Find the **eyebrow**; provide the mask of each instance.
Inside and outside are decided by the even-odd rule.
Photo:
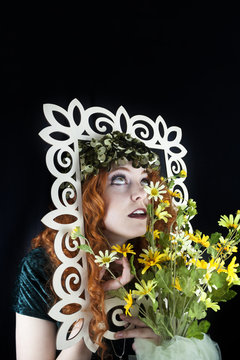
[[[126,170],[124,171],[130,172],[130,169],[129,169],[125,167],[118,167],[115,169],[113,169],[109,172],[111,173],[115,171],[122,170]],[[148,170],[144,169],[141,174],[146,173],[148,172],[146,171]]]

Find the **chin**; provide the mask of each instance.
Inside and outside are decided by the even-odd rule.
[[[128,240],[144,236],[146,232],[146,230],[143,232],[139,232],[139,231],[135,233],[130,235],[130,233],[128,239]]]

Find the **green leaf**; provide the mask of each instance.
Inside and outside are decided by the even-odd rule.
[[[189,310],[189,317],[192,319],[197,319],[199,320],[205,318],[207,314],[206,313],[206,308],[205,304],[201,301],[199,303],[195,302],[192,303]]]
[[[237,294],[238,293],[233,290],[231,290],[229,289],[227,284],[224,284],[226,285],[217,290],[213,288],[212,291],[211,295],[210,297],[212,301],[221,302],[225,302],[230,300],[234,298]]]
[[[223,272],[219,273],[217,271],[213,271],[210,278],[209,283],[211,285],[215,285],[218,289],[222,287],[226,284],[227,273]]]
[[[210,240],[210,245],[213,245],[219,242],[219,240],[222,235],[222,234],[218,232],[214,232],[216,233],[211,234],[210,238],[209,242]]]
[[[177,319],[182,319],[185,315],[183,314],[185,303],[186,305],[186,298],[182,293],[178,292],[176,292],[175,295],[175,304],[177,304],[175,311],[175,314],[174,314]],[[169,308],[171,307],[172,303],[173,302],[169,301]]]
[[[206,320],[202,320],[199,324],[197,320],[194,320],[190,325],[188,328],[186,335],[187,339],[188,338],[194,337],[199,339],[203,339],[204,333],[207,333],[208,329],[209,331],[210,324],[211,323]]]
[[[182,289],[182,291],[187,297],[191,297],[192,296],[195,289],[195,281],[190,277],[183,277],[181,278],[180,279],[180,285]]]
[[[175,183],[173,179],[171,179],[168,183],[168,188],[171,189],[174,185]]]
[[[199,339],[203,339],[203,334],[199,329],[198,325],[198,321],[196,320],[194,320],[190,325],[188,328],[186,335],[187,339],[188,338],[194,337]]]
[[[159,234],[159,238],[158,241],[161,246],[162,249],[166,249],[164,248],[169,247],[169,233],[161,231]]]
[[[90,246],[89,246],[86,244],[82,244],[78,246],[78,248],[93,255],[94,255],[94,253]]]
[[[136,276],[137,274],[136,273],[136,269],[133,262],[134,260],[134,256],[133,254],[130,258],[130,271],[132,275]]]
[[[179,228],[181,227],[184,219],[184,215],[182,214],[177,216],[177,220],[176,221]]]
[[[166,271],[164,270],[166,269],[160,269],[156,272],[155,277],[155,278],[157,282],[157,287],[161,292],[161,290],[164,292],[173,294],[172,293],[171,276],[170,272]]]
[[[207,253],[210,254],[214,259],[217,255],[218,251],[211,246],[210,245],[207,249]]]
[[[201,320],[203,321],[200,321],[199,326],[199,330],[204,333],[207,333],[211,325],[209,321],[205,320]]]
[[[207,270],[205,269],[197,268],[193,268],[190,274],[191,277],[196,283],[200,280],[198,279],[202,279],[207,272]]]
[[[145,237],[147,241],[151,244],[153,240],[153,236],[152,232],[148,232],[150,231],[146,232]]]
[[[110,290],[106,292],[106,297],[109,298],[117,297],[123,300],[126,296],[127,292],[123,287],[118,288],[120,289],[114,290]]]

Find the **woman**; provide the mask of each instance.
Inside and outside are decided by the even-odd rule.
[[[85,234],[95,254],[108,249],[117,244],[122,245],[130,239],[136,253],[140,252],[146,241],[143,236],[146,232],[147,222],[146,208],[149,200],[143,187],[151,181],[155,182],[160,179],[157,169],[159,165],[157,156],[141,142],[127,134],[116,132],[104,136],[99,140],[79,143],[79,150],[83,182],[83,211],[85,227]],[[51,287],[51,281],[52,275],[59,262],[54,252],[53,244],[56,231],[47,228],[32,241],[32,249],[23,261],[18,283],[15,309],[16,313],[16,336],[17,360],[52,360],[56,358],[56,352],[55,341],[57,328],[55,323],[47,314],[50,307],[57,300]],[[125,285],[131,281],[130,268],[127,258],[124,257],[113,264],[112,270],[119,279],[113,280],[97,265],[92,256],[88,254],[88,290],[90,297],[90,305],[93,316],[90,329],[92,338],[99,346],[102,358],[107,358],[107,353],[113,353],[116,358],[127,358],[130,350],[125,343],[127,338],[148,338],[159,341],[155,333],[138,319],[121,315],[122,319],[136,326],[131,330],[127,329],[117,332],[115,336],[120,341],[112,341],[109,346],[102,336],[109,327],[106,315],[102,310],[104,306],[104,296],[106,291],[119,288],[120,284]],[[96,354],[91,354],[82,340],[70,348],[61,351],[57,356],[57,360],[84,360],[98,358]],[[174,221],[174,210],[171,204],[171,209],[167,211],[173,214],[167,225],[163,222],[162,230]],[[70,305],[64,310],[67,314],[74,312],[74,305]],[[169,194],[166,192],[163,197],[170,202]],[[67,217],[58,219],[59,222],[65,222]],[[73,333],[81,325],[77,323]]]

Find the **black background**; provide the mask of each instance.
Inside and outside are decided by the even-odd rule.
[[[73,98],[78,98],[86,108],[95,105],[101,106],[115,112],[120,105],[124,106],[130,115],[143,114],[155,119],[160,113],[169,126],[181,126],[183,133],[182,143],[189,151],[185,159],[188,170],[187,186],[191,197],[197,201],[199,214],[192,224],[207,234],[220,230],[217,225],[220,215],[232,213],[240,208],[239,184],[239,84],[239,57],[240,14],[233,2],[190,2],[130,1],[125,3],[121,1],[104,2],[96,1],[87,5],[71,3],[53,6],[34,3],[35,7],[11,4],[3,13],[1,94],[2,99],[1,144],[2,189],[1,210],[2,225],[1,254],[2,293],[1,297],[2,323],[1,350],[7,359],[14,359],[14,315],[11,309],[11,295],[18,262],[25,253],[33,236],[41,229],[40,219],[48,210],[51,179],[45,165],[46,144],[38,137],[38,132],[47,125],[42,110],[43,103],[54,103],[66,108]],[[223,359],[227,359],[232,350],[238,351],[239,296],[222,306],[216,315],[211,309],[208,316],[212,324],[209,335],[221,346]]]

